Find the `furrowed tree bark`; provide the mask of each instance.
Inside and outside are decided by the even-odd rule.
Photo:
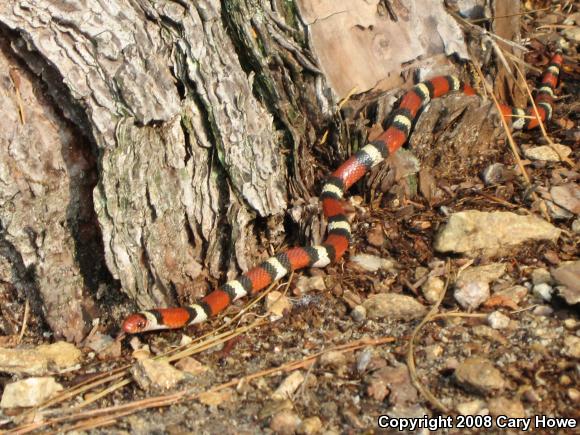
[[[317,66],[309,51],[307,34],[292,2],[250,0],[150,1],[140,0],[10,0],[0,3],[0,104],[3,109],[0,138],[0,291],[4,299],[2,333],[14,334],[22,317],[22,301],[29,299],[38,322],[45,320],[56,335],[79,342],[86,335],[94,319],[117,320],[128,309],[121,294],[141,308],[187,302],[206,293],[218,281],[249,267],[267,252],[267,240],[275,246],[282,243],[285,210],[298,199],[307,199],[314,186],[316,165],[312,164],[309,143],[329,124],[332,102]]]

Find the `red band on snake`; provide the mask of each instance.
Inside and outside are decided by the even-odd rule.
[[[370,170],[400,148],[407,140],[417,114],[430,100],[454,91],[462,91],[468,95],[474,95],[474,90],[453,76],[440,76],[416,85],[403,96],[397,109],[393,112],[391,125],[375,140],[365,146],[354,154],[329,176],[324,185],[320,196],[324,214],[328,221],[327,236],[321,245],[294,248],[276,255],[212,292],[193,305],[181,307],[152,309],[129,315],[123,322],[122,329],[129,334],[155,330],[179,328],[204,321],[222,311],[234,301],[249,295],[253,295],[293,271],[308,267],[323,267],[342,258],[348,247],[351,234],[351,227],[344,213],[342,202],[344,193]],[[558,51],[552,58],[543,75],[535,99],[535,103],[541,121],[549,120],[552,115],[554,92],[562,63],[562,54]],[[501,105],[502,116],[510,121],[513,129],[532,129],[540,124],[533,107],[523,110]]]

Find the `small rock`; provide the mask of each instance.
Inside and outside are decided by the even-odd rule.
[[[569,183],[553,187],[550,189],[550,193],[554,202],[561,207],[576,215],[580,215],[580,186],[575,183]]]
[[[39,405],[51,398],[64,388],[51,377],[34,377],[14,382],[6,385],[0,403],[0,408],[30,407]]]
[[[354,307],[354,308],[351,312],[351,317],[357,322],[361,322],[365,320],[367,316],[367,311],[365,307],[361,305],[358,305]]]
[[[570,388],[567,390],[567,394],[571,401],[576,403],[580,402],[580,390],[579,390],[575,388]]]
[[[562,375],[561,377],[560,375],[559,381],[561,385],[566,386],[570,385],[572,382],[571,378],[567,375]]]
[[[385,237],[384,235],[383,228],[379,225],[378,225],[374,227],[367,233],[367,240],[370,245],[377,247],[382,247],[385,241]]]
[[[195,376],[199,375],[209,370],[209,368],[201,363],[195,359],[191,357],[183,357],[175,364],[175,368]]]
[[[515,303],[519,305],[525,298],[527,295],[529,290],[525,286],[517,285],[500,291],[495,294],[500,295],[507,297]]]
[[[490,326],[494,329],[505,329],[509,327],[511,319],[507,316],[499,311],[494,311],[488,315],[487,320]]]
[[[485,302],[490,296],[490,288],[488,283],[474,281],[476,282],[463,283],[454,290],[454,298],[463,308],[471,310],[475,309]]]
[[[373,295],[363,302],[363,305],[367,311],[367,315],[369,319],[381,319],[385,318],[391,320],[410,320],[421,317],[426,313],[426,307],[422,305],[415,299],[409,296],[393,293],[382,293]]]
[[[572,305],[580,303],[580,260],[566,263],[551,271],[552,275],[557,283],[565,288],[558,288],[559,294],[565,299],[568,304]]]
[[[531,276],[532,283],[535,285],[542,284],[552,284],[553,282],[552,277],[550,273],[547,269],[543,268],[537,268],[532,271]]]
[[[486,185],[493,185],[501,183],[513,177],[513,172],[508,170],[504,164],[500,163],[493,163],[486,168],[483,172],[482,176],[483,180]]]
[[[342,300],[350,307],[348,308],[354,309],[356,306],[361,304],[362,302],[361,298],[355,293],[348,289],[343,292]]]
[[[553,314],[554,310],[550,306],[546,305],[538,305],[532,310],[532,314],[536,316],[547,317]]]
[[[535,295],[546,301],[551,301],[552,297],[553,289],[549,284],[544,283],[540,284],[534,285],[533,290],[534,295]]]
[[[297,429],[297,433],[300,435],[312,435],[316,434],[320,432],[322,428],[322,423],[319,417],[315,416],[304,419]]]
[[[489,400],[488,405],[489,413],[494,416],[505,415],[511,418],[525,418],[526,416],[524,408],[522,404],[519,400],[515,399],[511,399],[504,397],[497,397]]]
[[[571,218],[575,215],[569,211],[550,200],[544,200],[551,217],[555,220],[566,220]]]
[[[132,352],[133,359],[134,358],[137,360],[143,360],[151,358],[151,353],[150,349],[148,345],[145,345],[137,349]]]
[[[324,277],[319,275],[315,276],[309,277],[303,275],[298,278],[296,285],[296,288],[300,291],[300,295],[314,290],[321,291],[326,290],[326,286],[324,281]]]
[[[359,373],[361,373],[365,372],[370,363],[373,356],[373,351],[369,348],[362,350],[357,356],[356,366]]]
[[[270,429],[278,434],[285,435],[290,435],[295,433],[302,422],[300,418],[294,411],[288,410],[284,410],[272,417],[270,424]]]
[[[580,234],[580,218],[573,220],[571,228],[574,233],[579,234]]]
[[[485,339],[499,343],[503,345],[508,345],[508,340],[497,330],[492,328],[486,325],[475,325],[472,331],[475,336],[485,338]]]
[[[488,415],[489,411],[486,406],[486,404],[483,400],[477,399],[471,401],[462,403],[457,405],[456,408],[457,412],[461,415]]]
[[[562,350],[562,354],[573,358],[580,359],[580,337],[574,336],[566,336],[564,340],[564,349]]]
[[[97,332],[90,337],[90,339],[84,344],[88,347],[97,353],[97,357],[101,360],[112,358],[117,358],[121,356],[121,341],[115,340],[110,336]]]
[[[190,344],[193,342],[193,338],[185,334],[182,334],[181,337],[179,346],[185,346]]]
[[[531,403],[537,403],[541,401],[541,398],[537,391],[533,388],[529,387],[524,391],[523,396],[522,396],[525,401]]]
[[[270,314],[270,320],[273,322],[281,319],[284,315],[286,313],[290,312],[292,308],[292,304],[287,296],[277,291],[271,291],[265,298],[265,305],[266,309]]]
[[[565,319],[563,323],[565,328],[569,330],[574,330],[576,327],[578,323],[574,318],[567,318],[569,319]]]
[[[568,157],[571,153],[571,148],[563,145],[558,144],[554,144],[553,146],[546,145],[528,148],[529,149],[524,150],[524,155],[529,159],[534,160],[555,162],[559,162],[563,158]]]
[[[440,298],[445,288],[445,283],[440,277],[430,276],[427,280],[421,287],[423,295],[427,301],[431,304],[436,303]]]
[[[416,402],[418,396],[417,391],[411,382],[407,366],[404,364],[400,364],[395,367],[384,367],[371,374],[368,378],[367,385],[367,393],[377,401],[383,401],[387,394],[389,395],[389,403],[394,406],[399,406]]]
[[[580,42],[580,27],[576,26],[562,30],[562,34],[564,37],[577,43]]]
[[[469,267],[460,273],[457,279],[457,284],[460,285],[464,283],[477,282],[492,283],[504,275],[506,270],[506,264],[502,263],[491,263],[486,265]]]
[[[443,352],[443,348],[442,346],[438,344],[433,344],[435,345],[431,345],[424,347],[425,357],[428,361],[433,361],[438,358],[442,356]]]
[[[529,240],[548,240],[555,241],[559,238],[561,231],[553,225],[535,216],[524,216],[509,212],[483,212],[475,210],[453,213],[447,223],[436,235],[434,247],[438,252],[450,252],[463,253],[472,256],[482,253],[490,255],[501,253],[506,247],[518,245]]]
[[[145,390],[168,389],[173,387],[185,378],[185,374],[172,366],[168,362],[164,361],[150,359],[146,359],[137,362],[131,369],[131,374],[139,386]]]
[[[285,378],[272,395],[273,400],[282,400],[290,398],[292,395],[304,381],[304,376],[301,371],[295,371]]]
[[[366,254],[358,254],[351,257],[351,261],[357,265],[364,270],[371,272],[375,272],[379,270],[382,270],[393,273],[396,272],[397,263],[394,260],[382,258],[374,255]]]
[[[493,392],[503,390],[506,386],[506,382],[502,374],[488,359],[477,357],[467,359],[458,365],[454,374],[459,385],[469,390],[474,390],[485,394],[489,394]]]
[[[346,358],[343,352],[336,351],[329,351],[324,353],[319,357],[319,361],[322,367],[329,367],[338,368],[343,367],[346,363]]]
[[[291,400],[285,399],[286,400],[281,400],[267,401],[263,407],[260,411],[258,415],[259,420],[264,420],[273,416],[285,410],[293,410],[294,406]]]
[[[234,394],[233,390],[230,388],[225,388],[218,391],[208,391],[200,393],[198,397],[199,402],[205,405],[210,406],[214,406],[216,407],[226,402],[231,400]]]
[[[34,348],[23,349],[21,348],[10,349],[0,348],[0,371],[15,374],[42,375],[51,372],[59,372],[70,368],[78,364],[82,355],[81,351],[71,344],[61,341],[47,345],[41,345]]]

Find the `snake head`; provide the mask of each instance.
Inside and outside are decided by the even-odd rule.
[[[125,318],[122,324],[122,330],[129,334],[133,334],[148,331],[149,322],[146,316],[140,313],[134,313]]]

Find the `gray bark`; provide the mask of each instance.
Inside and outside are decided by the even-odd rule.
[[[324,94],[325,85],[308,51],[306,35],[291,3],[250,0],[159,1],[131,0],[68,1],[60,0],[10,0],[0,3],[0,36],[4,41],[0,69],[0,104],[4,109],[0,139],[0,289],[14,303],[28,298],[56,334],[79,342],[94,319],[114,308],[112,318],[120,317],[118,293],[123,292],[140,307],[176,304],[202,295],[214,281],[249,267],[260,255],[264,230],[269,240],[280,241],[284,211],[294,199],[307,196],[313,182],[313,168],[301,169],[297,156],[308,162],[307,144],[328,120],[329,97]],[[9,334],[18,315],[3,328]]]

